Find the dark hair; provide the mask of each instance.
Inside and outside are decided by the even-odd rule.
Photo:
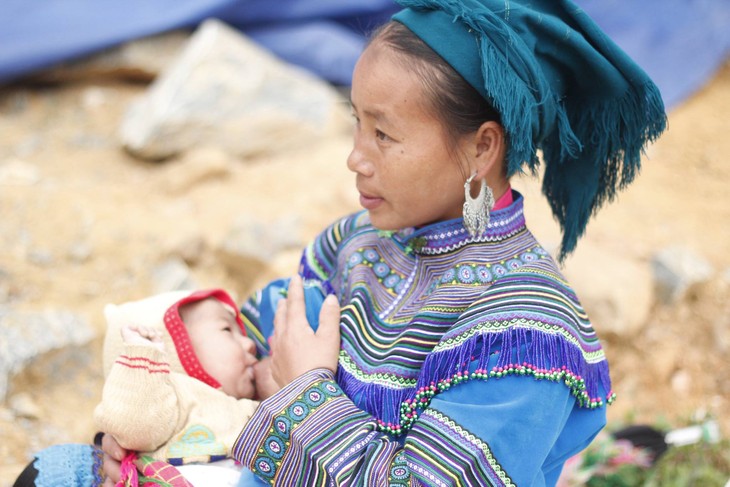
[[[462,136],[476,131],[484,122],[495,121],[501,124],[501,117],[491,104],[440,56],[424,42],[404,25],[396,21],[390,21],[382,26],[373,33],[369,43],[382,43],[402,54],[401,59],[406,63],[407,67],[418,75],[422,82],[435,114],[442,122],[450,141],[454,144]]]

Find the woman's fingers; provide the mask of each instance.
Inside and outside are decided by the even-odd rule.
[[[320,336],[325,337],[332,341],[336,341],[339,347],[339,336],[340,332],[339,328],[340,320],[340,307],[336,295],[329,294],[325,299],[322,305],[319,315],[319,325],[317,335]]]
[[[271,357],[265,357],[254,365],[255,382],[257,395],[256,399],[261,400],[265,399],[277,392],[281,387],[274,378],[272,372]]]
[[[113,436],[109,434],[103,434],[101,442],[101,447],[103,452],[118,462],[120,462],[126,456],[128,452],[123,448],[119,444]]]
[[[304,318],[304,324],[307,325],[305,303],[303,285],[303,281],[299,275],[294,275],[290,280],[286,302],[287,309],[286,313],[288,326],[297,325],[301,325],[302,318]]]
[[[324,301],[319,316],[319,327],[316,334],[322,346],[320,351],[323,355],[324,362],[323,365],[336,373],[338,363],[340,344],[340,305],[335,295],[328,295]]]
[[[272,336],[272,338],[283,335],[287,326],[287,312],[288,304],[286,298],[281,298],[277,304],[277,305],[274,317],[274,330]]]

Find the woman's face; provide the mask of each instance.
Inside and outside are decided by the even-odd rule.
[[[372,224],[378,229],[393,230],[461,217],[464,199],[464,174],[469,173],[466,167],[462,170],[454,155],[466,147],[461,145],[451,147],[441,123],[431,112],[430,106],[417,75],[406,69],[392,49],[375,41],[364,51],[354,70],[351,95],[352,108],[356,123],[353,149],[348,158],[348,168],[357,174],[356,183],[362,206],[368,210]]]

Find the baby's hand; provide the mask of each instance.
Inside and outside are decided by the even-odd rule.
[[[151,327],[129,324],[124,324],[121,329],[121,334],[125,343],[129,344],[155,347],[164,352],[164,344],[161,331]]]

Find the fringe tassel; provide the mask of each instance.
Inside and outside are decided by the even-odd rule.
[[[137,460],[137,456],[135,452],[131,452],[122,459],[120,467],[120,480],[116,483],[115,487],[139,487],[138,471],[133,461]]]
[[[588,221],[601,207],[605,202],[613,200],[617,192],[631,183],[640,170],[641,160],[645,145],[657,139],[666,127],[666,116],[662,99],[657,87],[650,80],[638,89],[630,89],[621,99],[587,106],[575,99],[557,111],[562,113],[557,129],[542,144],[543,155],[546,163],[543,191],[550,203],[551,208],[563,231],[559,260],[563,260],[575,247],[578,239],[584,234]],[[582,142],[582,152],[572,157],[566,157],[566,148],[572,144],[575,137]]]
[[[537,116],[535,95],[532,90],[519,76],[504,76],[505,72],[511,71],[503,55],[497,51],[494,45],[486,36],[482,35],[480,41],[481,56],[484,61],[482,66],[485,85],[489,87],[490,101],[500,114],[506,134],[529,134],[533,132],[533,116]],[[525,162],[531,172],[535,173],[539,164],[532,136],[524,137],[510,137],[508,142],[507,172],[511,175],[521,171]]]
[[[606,360],[590,364],[586,360],[580,348],[568,342],[561,336],[526,328],[516,327],[501,333],[485,333],[477,334],[457,348],[432,353],[425,361],[415,386],[399,388],[388,388],[378,383],[364,383],[340,367],[337,380],[349,397],[365,397],[364,410],[378,418],[378,429],[397,436],[408,430],[416,420],[420,411],[427,407],[433,397],[439,393],[467,380],[489,380],[513,375],[560,382],[569,388],[581,407],[596,409],[614,401]],[[488,370],[491,357],[497,353],[497,364]]]

